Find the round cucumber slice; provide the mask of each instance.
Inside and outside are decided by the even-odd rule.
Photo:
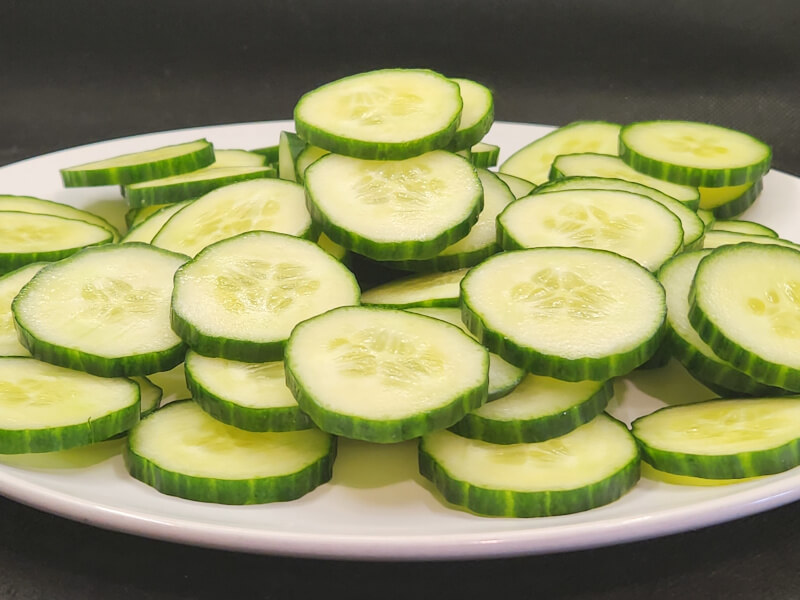
[[[703,239],[703,249],[712,249],[730,245],[735,245],[746,242],[748,243],[780,246],[797,249],[800,249],[800,245],[794,243],[786,240],[768,235],[760,235],[713,229],[713,223],[712,228],[706,232]]]
[[[143,376],[133,376],[129,378],[138,384],[140,389],[140,416],[143,417],[155,411],[160,405],[163,395],[163,389],[159,386],[155,385],[151,380]]]
[[[496,175],[506,184],[517,199],[525,196],[531,193],[537,186],[531,182],[516,176],[501,172],[497,172]]]
[[[488,132],[494,120],[494,105],[492,92],[486,87],[470,79],[458,78],[450,78],[459,85],[463,106],[458,127],[448,147],[456,151],[470,148],[481,140]]]
[[[0,356],[29,356],[28,350],[19,343],[14,322],[11,306],[14,299],[22,288],[47,263],[32,263],[0,277]]]
[[[752,221],[742,220],[715,220],[711,226],[711,230],[718,230],[755,235],[762,235],[775,238],[779,237],[778,233],[772,229],[764,225]]]
[[[165,205],[155,205],[156,210],[141,221],[134,225],[122,239],[121,243],[137,242],[152,243],[153,239],[172,216],[192,202],[194,200],[186,200],[186,201]]]
[[[108,230],[112,233],[112,242],[118,241],[120,236],[116,228],[105,219],[91,212],[78,209],[69,205],[56,202],[28,196],[0,195],[0,211],[8,211],[47,214],[60,217],[82,221],[96,225]]]
[[[459,305],[460,282],[469,270],[465,269],[410,276],[385,283],[365,291],[362,295],[361,300],[362,304],[398,308],[427,307],[454,307]]]

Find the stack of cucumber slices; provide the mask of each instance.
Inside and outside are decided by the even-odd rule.
[[[478,82],[421,69],[382,69],[335,80],[305,94],[295,106],[294,128],[255,150],[218,150],[204,138],[62,168],[64,186],[118,185],[128,209],[125,235],[92,213],[33,197],[0,196],[0,453],[49,452],[127,434],[125,459],[130,475],[166,494],[203,502],[246,504],[294,500],[332,479],[338,436],[381,444],[418,440],[419,471],[447,502],[483,516],[540,517],[590,510],[616,500],[638,483],[642,459],[659,471],[708,479],[739,479],[776,473],[800,465],[800,247],[760,224],[734,218],[756,201],[772,159],[769,146],[743,133],[705,123],[654,121],[627,124],[583,120],[562,127],[516,151],[496,169],[500,148],[483,140],[495,119],[492,92]],[[673,358],[710,391],[707,402],[663,408],[628,425],[606,414],[617,381],[638,368],[661,366]],[[184,369],[189,398],[159,406],[162,392],[147,377],[176,367]]]

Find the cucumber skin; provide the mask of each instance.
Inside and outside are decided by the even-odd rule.
[[[214,150],[212,144],[207,142],[206,146],[192,153],[164,160],[148,163],[88,171],[71,171],[65,168],[60,171],[64,187],[73,187],[111,185],[117,184],[124,185],[185,173],[211,165],[214,161]]]
[[[636,454],[631,460],[612,476],[602,481],[572,490],[558,490],[534,492],[520,492],[482,488],[454,478],[425,451],[425,437],[419,443],[418,453],[420,474],[431,481],[445,499],[454,504],[465,507],[479,515],[507,517],[540,517],[561,515],[581,512],[610,503],[620,498],[636,484],[640,477],[640,457],[638,449]],[[627,429],[624,424],[619,423],[620,427]]]
[[[471,149],[470,156],[470,162],[477,168],[482,168],[487,169],[496,166],[498,161],[500,151],[500,147],[496,145],[483,143],[486,146],[490,146],[490,148],[484,151],[476,151]]]
[[[529,420],[502,420],[488,419],[470,412],[460,421],[448,429],[464,437],[481,440],[497,444],[508,444],[540,442],[567,434],[583,424],[587,423],[604,411],[614,393],[613,380],[608,380],[598,391],[580,403],[561,412]]]
[[[499,252],[500,248],[495,242],[493,244],[467,252],[442,255],[442,253],[432,258],[427,259],[387,261],[381,261],[389,268],[419,273],[442,272],[472,267],[482,262],[487,258]],[[452,306],[458,306],[456,301]]]
[[[112,243],[115,236],[111,231],[107,230],[109,236],[103,240],[73,248],[48,251],[17,253],[6,253],[0,252],[0,276],[9,273],[32,263],[42,262],[47,263],[56,262],[71,256],[86,248],[101,246]],[[97,225],[97,229],[104,229]]]
[[[741,195],[731,201],[716,207],[711,210],[715,218],[722,220],[738,216],[751,206],[756,201],[763,189],[763,179],[759,179]]]

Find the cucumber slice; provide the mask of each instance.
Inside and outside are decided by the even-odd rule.
[[[716,220],[711,226],[711,230],[718,230],[755,235],[761,235],[775,238],[779,237],[778,233],[772,229],[764,225],[752,221],[742,220]]]
[[[601,381],[629,372],[652,356],[663,339],[666,307],[663,289],[652,274],[633,261],[611,252],[578,248],[539,248],[498,254],[470,270],[461,283],[462,319],[489,350],[498,354],[509,362],[533,373],[570,381],[592,380]]]
[[[537,186],[531,182],[522,178],[511,175],[507,173],[497,172],[496,176],[502,180],[506,184],[517,199],[525,196],[531,193]]]
[[[249,431],[288,431],[312,428],[312,422],[299,408],[285,381],[284,365],[281,361],[261,363],[247,363],[203,356],[191,351],[186,354],[185,364],[186,382],[193,399],[206,412],[219,421]]]
[[[361,299],[362,304],[398,308],[427,307],[454,307],[459,306],[460,286],[461,281],[467,272],[467,268],[451,271],[412,276],[388,282],[363,292]]]
[[[64,185],[68,187],[81,186],[91,186],[115,184],[122,185],[176,175],[196,170],[209,165],[214,161],[214,148],[205,138],[195,141],[128,154],[66,168],[60,170]]]
[[[484,403],[487,397],[489,359],[487,350],[458,328],[440,320],[399,310],[376,307],[342,307],[302,322],[293,331],[287,344],[285,360],[286,380],[300,407],[322,430],[345,437],[381,443],[401,442],[453,424],[468,412]]]
[[[500,150],[499,146],[486,143],[480,142],[473,145],[470,149],[469,161],[476,167],[485,169],[491,167],[496,166],[499,156]]]
[[[536,193],[547,193],[555,191],[597,189],[626,191],[647,197],[663,205],[679,218],[684,233],[683,244],[684,249],[690,249],[699,244],[705,229],[705,225],[696,212],[683,203],[655,189],[637,183],[619,179],[596,177],[568,177],[562,179],[558,179],[543,185],[536,189]]]
[[[800,393],[800,250],[769,244],[742,243],[737,245],[718,248],[700,262],[691,288],[689,318],[692,326],[717,355],[762,383]]]
[[[503,445],[465,438],[448,431],[438,431],[423,437],[419,447],[419,468],[422,475],[431,480],[446,500],[482,515],[513,517],[542,517],[585,511],[614,501],[631,489],[639,479],[640,461],[637,446],[625,425],[606,415],[600,415],[590,422],[563,436],[539,443]]]
[[[0,454],[12,454],[50,452],[89,444],[107,439],[130,428],[139,420],[140,396],[138,384],[123,378],[102,378],[41,362],[32,358],[20,357],[0,357]]]
[[[700,208],[695,212],[705,225],[705,231],[708,232],[716,219],[715,215],[712,211]]]
[[[486,87],[472,80],[461,78],[451,78],[452,81],[458,84],[463,105],[458,127],[448,147],[456,151],[467,149],[476,144],[489,132],[494,119],[494,104],[492,92]]]
[[[192,202],[169,219],[152,239],[152,244],[158,247],[192,256],[211,244],[245,232],[258,230],[279,232],[299,237],[313,237],[315,233],[312,229],[311,217],[305,206],[303,187],[293,182],[269,178],[241,182],[214,190]]]
[[[155,211],[142,221],[132,227],[122,239],[120,243],[141,242],[150,244],[161,229],[170,219],[174,215],[188,205],[194,200],[186,200],[184,201],[166,205],[154,205]]]
[[[765,235],[758,235],[720,230],[714,230],[712,224],[712,229],[706,232],[703,239],[703,248],[711,249],[729,245],[735,245],[746,242],[756,244],[774,245],[798,249],[800,249],[800,245],[794,243],[784,239]]]
[[[514,390],[501,399],[484,405],[468,414],[449,429],[462,436],[499,444],[509,444],[539,442],[564,435],[589,422],[604,410],[614,392],[612,381],[600,382],[592,381],[568,382],[543,376],[527,375]]]
[[[14,323],[11,307],[12,302],[22,288],[47,263],[32,263],[0,277],[0,356],[29,356],[28,350],[19,343]]]
[[[160,405],[163,395],[163,389],[155,384],[146,377],[142,376],[133,376],[129,378],[138,384],[140,391],[140,417],[146,416],[155,411]]]
[[[10,272],[30,263],[58,261],[73,254],[86,247],[107,244],[113,239],[113,234],[108,229],[83,221],[43,214],[9,211],[0,211],[0,275]]]
[[[772,474],[788,470],[800,464],[800,397],[713,400],[686,405],[667,407],[635,420],[632,425],[633,433],[639,443],[643,459],[659,471],[710,479],[738,479]]]
[[[436,151],[401,161],[369,161],[331,154],[316,161],[305,173],[307,204],[312,216],[332,240],[349,249],[376,260],[399,260],[432,258],[451,244],[467,235],[483,209],[483,193],[480,181],[473,167],[461,157],[444,151]]]
[[[489,376],[487,402],[506,396],[519,385],[525,374],[523,370],[509,363],[494,353],[489,353]],[[442,320],[458,327],[470,335],[474,335],[467,328],[461,319],[459,309],[448,307],[421,307],[405,309],[411,312]]]
[[[142,243],[126,244],[87,249],[69,258],[43,268],[22,289],[11,305],[22,344],[36,357],[47,362],[107,377],[147,374],[170,369],[182,361],[186,348],[171,329],[169,319],[173,275],[187,257],[157,249]]]
[[[268,165],[265,157],[258,153],[236,149],[214,149],[215,160],[208,168],[237,167],[262,167]]]
[[[504,250],[552,246],[592,248],[612,251],[632,259],[653,271],[682,248],[684,235],[679,218],[663,205],[644,196],[625,191],[588,189],[556,191],[548,193],[535,193],[510,204],[497,218],[497,239]]]
[[[336,452],[336,439],[316,429],[292,432],[249,432],[221,423],[205,413],[193,402],[187,400],[170,403],[142,420],[130,433],[124,458],[128,471],[135,478],[165,494],[197,501],[239,505],[286,501],[299,498],[330,479]]]
[[[738,216],[755,203],[763,189],[763,178],[751,184],[739,195],[725,203],[717,205],[710,209],[717,218],[724,219],[729,219]],[[701,193],[701,204],[703,197],[703,190],[712,190],[715,188],[699,188]],[[718,188],[722,190],[727,190],[732,188]]]
[[[293,327],[299,322],[335,307],[359,303],[359,289],[354,276],[338,261],[312,242],[280,233],[257,231],[243,234],[212,244],[176,272],[172,304],[172,326],[193,350],[203,355],[247,362],[281,361],[285,343]]]
[[[306,145],[302,151],[298,155],[295,162],[295,172],[297,183],[303,183],[306,169],[317,160],[323,156],[331,152],[328,151],[313,145]]]
[[[684,185],[714,187],[738,185],[759,180],[769,169],[772,154],[771,147],[759,140],[741,132],[715,125],[697,122],[664,120],[632,123],[623,127],[620,133],[620,157],[636,170],[660,179]]]
[[[135,208],[148,205],[173,203],[198,197],[220,187],[247,180],[276,176],[273,167],[225,167],[213,168],[209,167],[181,175],[150,180],[124,186],[122,192],[131,207]]]
[[[621,125],[599,121],[577,121],[564,126],[534,141],[516,152],[498,168],[501,172],[520,177],[538,185],[548,181],[553,160],[560,155],[591,152],[592,153],[616,155],[618,151],[618,139]]]
[[[294,117],[297,134],[307,142],[338,154],[364,159],[399,160],[410,158],[448,145],[457,129],[462,110],[462,101],[458,84],[433,71],[418,69],[386,69],[354,75],[329,83],[303,95],[295,107]]]
[[[160,205],[150,205],[137,208],[130,208],[125,215],[125,222],[129,229],[139,224],[163,208],[171,205],[169,204],[162,204]]]
[[[317,238],[317,244],[324,250],[341,262],[346,263],[348,260],[349,254],[347,250],[334,242],[323,233]]]
[[[279,162],[280,148],[279,143],[274,145],[251,149],[249,152],[261,155],[264,157],[264,164],[275,165]]]
[[[108,230],[112,233],[112,242],[118,241],[120,236],[119,231],[105,219],[89,211],[81,210],[65,204],[28,196],[0,195],[0,211],[7,211],[46,214],[82,221],[96,225]]]
[[[697,188],[677,184],[661,180],[641,173],[630,167],[618,157],[589,153],[582,153],[557,156],[553,161],[549,177],[553,180],[566,177],[587,176],[620,179],[644,185],[662,192],[685,204],[695,211],[698,207],[700,199],[699,192]]]
[[[308,145],[301,138],[294,133],[290,132],[282,131],[279,138],[279,159],[278,174],[281,179],[292,181],[297,181],[295,166],[295,162],[299,153]]]

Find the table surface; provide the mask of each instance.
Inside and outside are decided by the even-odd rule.
[[[653,118],[674,118],[714,122],[749,132],[774,146],[774,167],[800,176],[800,5],[794,0],[774,0],[765,6],[740,0],[695,2],[561,1],[424,2],[420,0],[267,2],[251,0],[140,3],[77,0],[67,3],[11,0],[0,4],[0,165],[70,146],[133,134],[203,125],[289,118],[296,99],[309,88],[350,73],[387,66],[423,66],[484,82],[495,91],[497,119],[558,125],[582,118],[624,122]],[[727,524],[653,540],[564,554],[469,562],[385,563],[327,561],[250,555],[189,547],[102,530],[44,513],[0,497],[0,599],[161,599],[230,597],[275,598],[311,597],[313,593],[346,594],[351,598],[474,597],[499,591],[546,598],[797,598],[800,594],[800,545],[795,543],[800,524],[800,505],[795,504]]]

